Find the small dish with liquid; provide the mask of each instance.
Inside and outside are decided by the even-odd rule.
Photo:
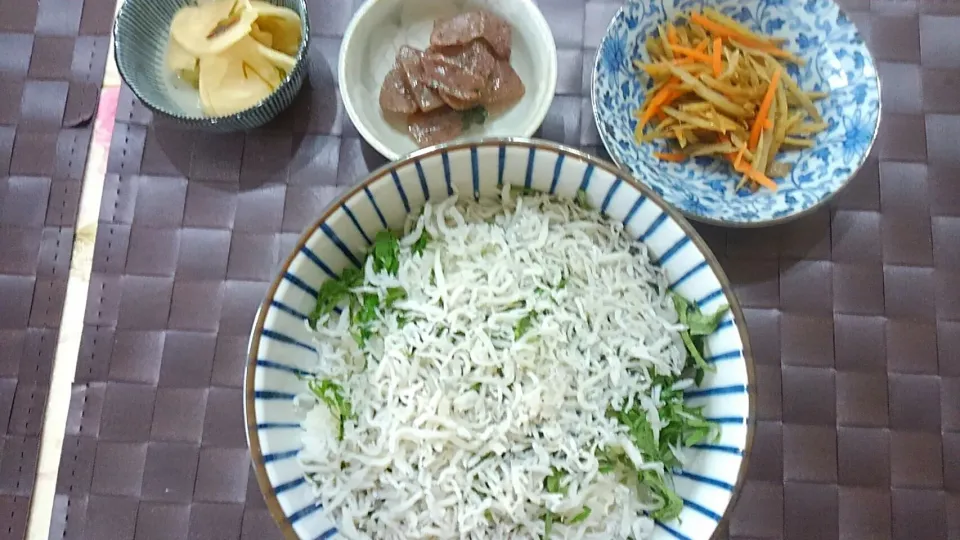
[[[371,146],[388,159],[396,159],[421,147],[447,141],[491,137],[530,137],[541,126],[554,97],[557,81],[557,53],[553,34],[534,0],[367,0],[357,11],[345,32],[338,63],[338,84],[346,112],[358,132]],[[446,81],[425,75],[422,81],[441,96],[434,96],[436,109],[424,103],[410,103],[408,107],[385,107],[381,99],[385,79],[394,79],[411,91],[410,74],[398,75],[401,56],[420,55],[432,57],[444,49],[448,54],[426,60],[437,60],[443,64],[436,67],[455,77],[467,75],[483,87],[459,90],[477,90],[482,96],[459,95],[461,99],[440,101]],[[505,77],[492,76],[493,69],[478,73],[479,64],[464,71],[464,65],[452,60],[450,48],[476,45],[478,41],[491,52],[500,68],[508,67],[514,81],[510,91],[502,93],[503,103],[489,103],[491,85]],[[451,24],[457,32],[445,32]]]
[[[191,126],[221,132],[251,129],[266,123],[290,105],[302,86],[310,33],[305,0],[236,0],[225,5],[223,0],[201,0],[198,4],[187,0],[124,0],[114,26],[115,60],[122,78],[140,100],[152,111]],[[177,19],[188,19],[189,23],[174,24]]]

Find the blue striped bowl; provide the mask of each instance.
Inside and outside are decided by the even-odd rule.
[[[646,244],[671,281],[671,288],[710,312],[727,303],[732,309],[718,330],[706,339],[708,356],[718,369],[705,377],[702,387],[687,392],[687,400],[704,405],[706,414],[721,426],[719,441],[694,449],[687,469],[675,471],[675,487],[686,503],[678,521],[657,524],[654,538],[709,539],[730,507],[744,478],[746,459],[752,442],[754,419],[754,386],[753,367],[743,314],[717,261],[689,223],[651,191],[616,167],[575,150],[538,140],[493,139],[428,148],[375,171],[336,201],[302,237],[270,288],[253,326],[244,384],[247,435],[257,477],[269,509],[288,538],[337,538],[337,526],[317,503],[296,458],[301,445],[298,415],[291,400],[306,387],[298,376],[316,364],[316,354],[303,318],[312,309],[320,284],[363,258],[377,232],[386,228],[400,229],[407,214],[418,211],[427,199],[444,199],[456,189],[463,196],[497,194],[502,183],[573,197],[580,188],[586,191],[588,202],[613,219],[624,222],[628,232]]]
[[[214,132],[228,132],[256,128],[270,121],[289,106],[300,90],[306,74],[306,58],[309,47],[310,31],[306,0],[265,0],[272,3],[292,9],[300,15],[302,39],[297,53],[295,67],[273,93],[251,108],[227,116],[209,117],[200,114],[199,105],[192,107],[188,104],[189,92],[174,90],[165,63],[170,23],[179,8],[197,3],[193,0],[124,0],[118,13],[114,28],[115,61],[122,79],[145,106],[153,112],[166,116],[188,126]]]

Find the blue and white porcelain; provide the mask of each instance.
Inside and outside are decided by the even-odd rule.
[[[597,54],[592,87],[593,110],[600,136],[611,157],[687,216],[700,221],[729,226],[759,226],[777,223],[811,212],[841,189],[863,164],[875,139],[880,121],[880,85],[874,61],[851,19],[831,0],[627,0],[610,24]],[[790,175],[778,180],[779,191],[761,190],[755,194],[747,190],[734,191],[736,180],[728,164],[706,157],[682,163],[662,162],[652,154],[667,149],[664,141],[638,145],[633,136],[636,121],[632,114],[642,101],[652,81],[633,67],[633,61],[650,61],[644,43],[648,35],[656,34],[658,25],[675,19],[679,15],[710,6],[759,32],[786,39],[785,47],[806,61],[805,66],[788,66],[788,72],[803,90],[830,92],[828,97],[816,103],[829,128],[817,136],[814,148],[782,154],[781,160],[794,164]]]
[[[708,540],[731,507],[745,477],[745,463],[754,436],[754,370],[743,313],[719,264],[692,226],[653,192],[611,164],[575,150],[542,141],[514,139],[489,139],[428,148],[384,167],[358,183],[330,207],[318,214],[318,221],[304,233],[268,291],[252,330],[244,384],[247,435],[257,479],[271,512],[287,538],[340,538],[337,523],[318,505],[296,457],[301,447],[301,415],[293,404],[294,395],[306,390],[301,375],[317,364],[317,354],[304,318],[312,309],[321,284],[363,258],[377,232],[386,228],[401,229],[407,215],[420,210],[426,200],[441,200],[456,192],[462,197],[497,195],[502,184],[517,185],[570,198],[583,189],[589,203],[611,219],[623,222],[631,235],[648,245],[653,259],[665,269],[673,290],[710,312],[727,303],[731,309],[716,332],[706,338],[707,357],[717,370],[707,374],[701,386],[688,391],[685,399],[705,407],[705,414],[720,425],[719,440],[692,449],[688,466],[675,472],[675,487],[686,503],[678,521],[656,524],[654,539]]]

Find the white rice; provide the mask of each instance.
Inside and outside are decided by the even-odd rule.
[[[656,502],[610,475],[599,473],[596,449],[619,446],[638,468],[662,468],[661,463],[645,463],[617,420],[606,416],[607,407],[624,408],[637,397],[657,434],[660,423],[645,371],[680,373],[685,360],[676,314],[669,298],[664,275],[651,262],[645,247],[624,235],[623,226],[573,204],[541,196],[514,198],[505,190],[501,200],[463,203],[454,198],[425,208],[422,216],[412,218],[402,239],[399,275],[375,274],[368,259],[363,290],[384,297],[388,287],[404,287],[408,296],[375,322],[373,335],[362,352],[349,332],[349,310],[321,319],[316,333],[318,377],[341,384],[357,418],[347,421],[343,442],[337,439],[337,422],[327,407],[308,394],[299,402],[307,408],[300,459],[322,505],[345,537],[353,539],[541,538],[545,509],[557,515],[550,538],[648,539],[654,523],[641,512],[656,508]],[[563,480],[566,493],[547,493],[543,481],[555,468],[568,471]],[[421,256],[408,249],[425,229],[433,238]],[[532,311],[538,313],[528,331],[515,340],[515,325]],[[569,526],[558,521],[575,516],[587,505],[592,511],[586,520]],[[409,321],[400,326],[396,317],[401,311]]]

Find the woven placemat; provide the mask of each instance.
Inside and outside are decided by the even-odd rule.
[[[0,1],[0,521],[0,539],[17,539],[24,537],[31,494],[37,470],[39,440],[64,302],[81,186],[94,115],[108,47],[108,35],[114,0]]]
[[[722,538],[937,539],[960,537],[960,255],[955,239],[960,236],[960,97],[960,40],[950,38],[960,21],[960,4],[857,1],[847,4],[876,55],[885,87],[882,134],[870,159],[851,185],[829,208],[787,226],[747,232],[700,227],[732,278],[746,311],[756,356],[759,424],[747,484]],[[106,539],[266,539],[279,537],[251,473],[243,432],[241,383],[248,331],[267,284],[301,232],[340,191],[384,161],[359,139],[337,95],[335,66],[342,32],[358,2],[310,2],[313,32],[310,79],[292,108],[268,127],[243,135],[215,136],[186,132],[152,117],[125,88],[122,92],[102,208],[84,333],[60,474],[51,537]],[[558,95],[539,135],[602,154],[588,94],[595,49],[619,4],[578,0],[539,0],[557,38],[560,73]]]

